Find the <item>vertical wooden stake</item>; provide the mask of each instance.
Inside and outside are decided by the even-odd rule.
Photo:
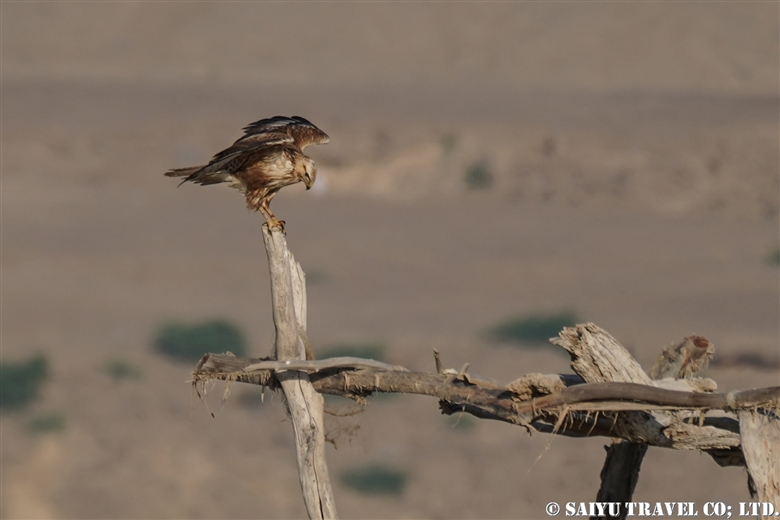
[[[624,520],[628,517],[625,503],[631,501],[637,483],[642,461],[648,449],[647,444],[632,443],[622,440],[615,440],[611,446],[604,446],[607,454],[600,476],[601,480],[601,486],[597,494],[596,501],[601,502],[620,502],[621,506],[617,516],[606,515],[607,519]]]
[[[293,424],[301,486],[309,519],[336,519],[337,515],[325,458],[324,421],[324,405],[322,396],[312,388],[307,372],[297,371],[277,371],[277,377],[281,383],[287,405]],[[263,236],[268,258],[270,273],[274,324],[276,332],[275,347],[277,359],[281,361],[292,359],[305,359],[305,347],[300,333],[306,329],[306,297],[304,273],[288,249],[284,235],[278,228],[269,229],[263,225]]]
[[[775,511],[780,511],[780,420],[777,409],[773,410],[749,410],[742,410],[738,413],[740,426],[741,445],[749,474],[755,486],[758,501],[762,503],[772,503]],[[759,513],[762,519],[776,518],[774,514],[764,514],[770,512],[762,505],[762,509]]]

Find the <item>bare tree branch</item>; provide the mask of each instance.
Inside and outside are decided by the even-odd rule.
[[[351,365],[342,369],[332,368],[309,375],[312,386],[317,392],[346,397],[364,397],[376,392],[428,395],[440,399],[443,413],[466,412],[481,418],[498,420],[540,431],[552,431],[542,425],[554,426],[561,413],[568,413],[568,420],[556,434],[576,436],[603,436],[621,438],[631,441],[643,441],[628,430],[618,428],[626,411],[684,410],[702,412],[709,410],[733,411],[742,409],[777,407],[780,399],[780,387],[776,387],[726,394],[698,394],[629,383],[603,383],[566,385],[578,380],[570,376],[546,375],[547,380],[560,380],[561,390],[529,399],[516,393],[511,387],[492,384],[451,374],[437,374],[403,371],[354,370]],[[726,424],[721,418],[706,417],[703,423],[681,420],[672,427],[650,420],[647,428],[654,429],[651,445],[676,449],[729,449],[740,446],[736,420]],[[242,369],[261,360],[209,354],[202,359],[193,375],[193,384],[212,379],[244,382],[279,388],[279,383],[271,369],[246,372]],[[672,437],[666,437],[662,431],[669,431]]]
[[[711,392],[717,387],[713,381],[694,377],[696,370],[705,364],[709,346],[691,339],[695,355],[688,359],[682,349],[666,349],[660,363],[667,367],[654,370],[654,376],[686,374],[686,379],[652,380],[616,340],[592,323],[564,329],[553,342],[570,352],[575,375],[528,374],[506,385],[480,380],[467,373],[468,364],[459,370],[444,369],[439,354],[435,353],[437,374],[408,371],[404,368],[369,360],[346,359],[281,361],[239,358],[233,356],[208,354],[199,363],[193,375],[193,385],[214,379],[252,383],[276,389],[283,388],[292,373],[300,381],[306,380],[313,391],[361,400],[375,391],[427,395],[437,398],[443,414],[465,412],[480,418],[497,420],[525,427],[530,433],[535,431],[575,437],[605,436],[639,445],[688,450],[698,449],[708,453],[722,466],[745,464],[743,441],[752,438],[760,439],[748,471],[769,501],[776,500],[777,465],[758,460],[772,453],[774,444],[766,437],[741,431],[756,412],[776,426],[780,404],[780,386],[725,394]],[[637,453],[628,453],[638,471],[640,458]],[[719,410],[733,416],[706,416],[712,410]],[[633,484],[621,492],[628,497]]]

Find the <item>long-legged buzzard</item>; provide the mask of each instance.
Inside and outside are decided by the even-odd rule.
[[[328,135],[304,118],[296,116],[291,117],[277,116],[255,122],[242,129],[246,133],[231,146],[215,155],[207,165],[169,170],[165,175],[171,177],[186,177],[182,182],[190,181],[202,185],[226,183],[245,194],[248,207],[261,212],[270,228],[276,226],[284,230],[284,222],[277,219],[269,208],[270,201],[282,187],[301,182],[310,190],[316,178],[316,167],[314,162],[302,152],[310,144],[326,144],[329,140]]]

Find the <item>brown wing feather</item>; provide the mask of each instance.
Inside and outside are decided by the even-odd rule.
[[[308,124],[310,125],[292,125],[288,127],[288,131],[293,138],[296,146],[302,151],[308,146],[314,144],[325,144],[329,142],[329,136],[314,125]]]
[[[239,139],[230,147],[220,152],[213,157],[209,164],[220,162],[233,156],[246,152],[282,144],[292,144],[294,139],[286,133],[274,132],[272,133],[267,133],[247,135]]]
[[[234,175],[245,171],[258,163],[268,161],[271,156],[279,153],[279,144],[269,146],[261,146],[257,148],[248,147],[244,149],[234,150],[234,153],[225,154],[224,158],[217,160],[213,159],[208,165],[170,170],[164,174],[170,177],[185,177],[181,183],[190,181],[196,184],[205,185],[217,184],[230,181]],[[235,148],[231,147],[226,152]]]
[[[299,120],[309,124],[312,124],[302,118],[295,116],[291,118],[284,116],[275,116],[271,118],[262,119],[252,123],[243,128],[246,136],[251,135],[274,132],[279,132],[286,133],[286,127],[291,124],[296,124]]]
[[[329,140],[329,136],[308,120],[299,116],[288,117],[282,116],[277,116],[257,121],[248,125],[244,128],[245,136],[239,139],[235,144],[248,139],[253,136],[265,134],[275,134],[283,132],[292,138],[295,146],[301,151],[308,146],[312,144],[326,144]]]
[[[281,145],[293,143],[293,139],[287,134],[275,133],[271,134],[261,134],[250,136],[238,141],[233,145],[215,155],[208,164],[195,171],[191,172],[186,180],[190,180],[196,182],[212,184],[227,181],[229,176],[247,168],[267,154],[272,153]]]

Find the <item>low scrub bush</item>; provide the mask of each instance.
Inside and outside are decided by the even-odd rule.
[[[340,475],[341,482],[346,486],[362,494],[376,494],[393,495],[397,496],[402,494],[405,488],[408,478],[408,476],[406,472],[379,465],[369,465],[344,471]]]
[[[449,133],[442,136],[441,143],[442,148],[445,155],[451,155],[457,146],[458,144],[458,138],[456,134]]]
[[[66,419],[63,414],[55,412],[37,417],[33,419],[28,423],[27,428],[31,433],[41,434],[42,433],[56,433],[64,430],[66,426]]]
[[[510,318],[490,328],[487,335],[495,341],[505,343],[513,343],[525,345],[532,345],[547,344],[549,338],[555,337],[565,327],[576,325],[577,319],[576,314],[571,311],[561,311],[563,312],[532,314],[518,317]]]
[[[116,380],[125,379],[142,379],[142,370],[137,366],[124,360],[119,359],[115,359],[107,362],[105,366],[105,371],[111,378]]]
[[[246,342],[242,333],[237,327],[228,322],[221,320],[215,320],[200,324],[192,325],[180,323],[171,323],[164,326],[160,329],[154,341],[154,346],[156,350],[176,360],[191,362],[199,360],[205,353],[217,353],[230,352],[238,356],[244,356],[247,351]]]
[[[479,161],[470,167],[466,172],[464,180],[467,188],[473,190],[487,189],[493,184],[493,175],[487,162],[485,161]]]
[[[38,355],[25,362],[4,363],[0,364],[0,410],[20,410],[25,408],[38,398],[41,385],[48,377],[48,360],[42,355]]]
[[[772,265],[779,266],[780,266],[780,248],[776,248],[767,255],[767,262]]]

